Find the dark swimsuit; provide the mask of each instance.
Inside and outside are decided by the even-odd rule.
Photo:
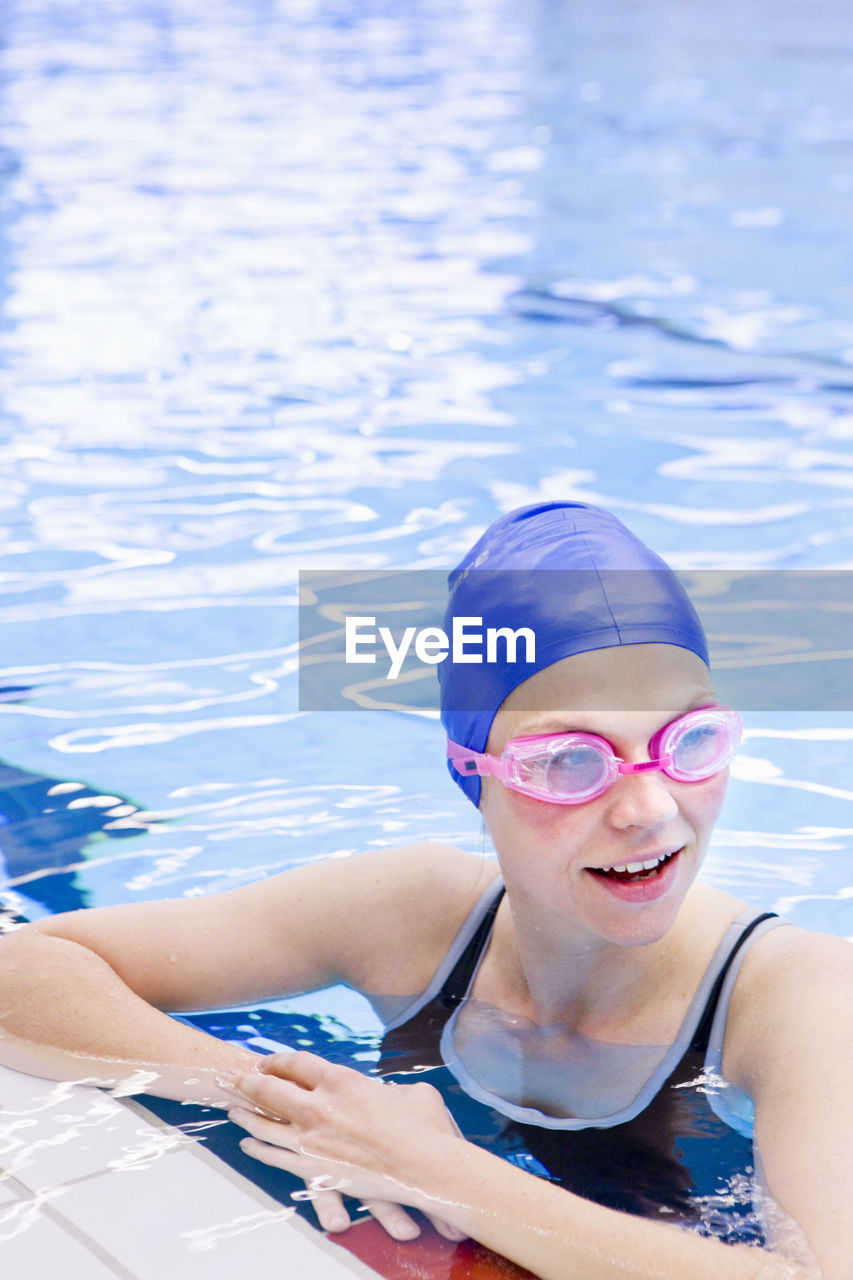
[[[752,1142],[735,1112],[749,1109],[748,1099],[718,1076],[727,1005],[747,944],[782,921],[773,913],[744,913],[727,932],[688,1011],[678,1039],[633,1102],[621,1111],[598,1119],[557,1118],[531,1108],[504,1102],[475,1081],[454,1053],[452,1035],[456,1012],[464,1004],[487,946],[504,887],[492,885],[469,918],[451,954],[427,990],[390,1024],[382,1042],[378,1073],[411,1081],[413,1072],[439,1089],[464,1136],[536,1174],[550,1178],[570,1191],[609,1207],[685,1225],[730,1241],[764,1242],[751,1199]]]

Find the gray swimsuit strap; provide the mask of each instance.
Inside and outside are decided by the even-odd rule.
[[[389,1021],[384,1024],[386,1032],[403,1025],[431,1001],[446,992],[449,986],[456,987],[460,965],[471,955],[473,960],[472,968],[477,967],[487,947],[495,915],[505,892],[503,880],[499,877],[488,885],[469,914],[433,976],[427,988],[417,996]],[[459,998],[463,998],[469,984],[467,978]]]

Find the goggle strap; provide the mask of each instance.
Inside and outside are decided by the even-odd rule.
[[[447,745],[447,756],[455,770],[462,776],[494,776],[502,779],[507,776],[507,763],[500,758],[477,752],[459,745],[448,738]]]

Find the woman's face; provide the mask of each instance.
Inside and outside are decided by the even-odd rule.
[[[521,795],[491,777],[483,778],[481,806],[508,886],[519,904],[523,899],[537,915],[552,913],[574,922],[579,931],[627,946],[655,941],[666,933],[699,869],[724,798],[727,769],[702,782],[677,782],[659,770],[620,776],[604,794],[580,805],[559,805]],[[499,756],[508,740],[540,733],[579,731],[597,734],[610,742],[617,756],[631,763],[649,760],[648,743],[658,729],[692,709],[715,701],[708,669],[698,657],[680,646],[644,644],[601,650],[566,658],[530,678],[508,696],[493,722],[486,750]],[[601,872],[660,857],[668,859],[650,875],[631,881]]]

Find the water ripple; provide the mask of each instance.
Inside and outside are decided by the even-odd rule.
[[[820,0],[806,10],[724,0],[711,13],[686,0],[662,39],[652,3],[514,7],[506,0],[334,9],[316,0],[170,5],[168,17],[145,0],[105,0],[97,6],[9,0],[0,14],[0,616],[5,740],[21,815],[1,829],[20,891],[55,910],[61,884],[96,902],[157,894],[165,883],[194,894],[298,860],[431,834],[482,846],[480,827],[448,785],[433,726],[377,711],[345,722],[295,716],[296,571],[301,568],[448,567],[499,511],[527,502],[565,498],[606,504],[681,569],[853,566],[853,330],[843,262],[853,187],[853,119],[842,79],[826,74],[850,48],[839,6]],[[777,738],[760,744],[775,773],[734,779],[727,882],[758,900],[807,873],[838,888],[848,833],[845,741]],[[91,776],[61,821],[102,819],[50,858],[57,797],[45,794],[84,764]],[[392,742],[396,776],[375,780]]]

